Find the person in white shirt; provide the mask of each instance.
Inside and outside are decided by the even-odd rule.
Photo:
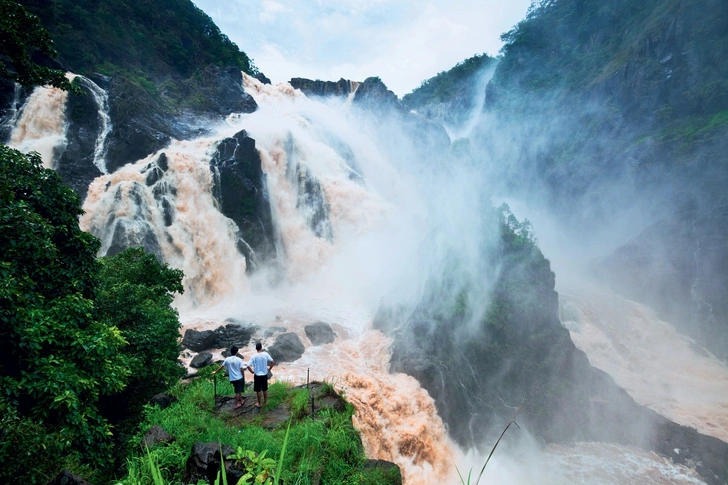
[[[251,357],[248,366],[248,370],[254,374],[254,390],[257,395],[257,403],[254,405],[259,408],[263,405],[267,405],[268,373],[275,363],[271,356],[266,352],[262,350],[262,344],[257,341],[256,346],[257,353]],[[263,401],[261,404],[261,392],[263,397]]]
[[[232,346],[230,350],[231,355],[226,358],[225,359],[218,369],[212,372],[213,376],[224,367],[225,367],[230,381],[234,388],[235,394],[235,409],[240,408],[243,404],[243,399],[240,393],[244,392],[245,384],[243,373],[248,364],[244,362],[241,356],[238,356],[238,349],[236,346]]]

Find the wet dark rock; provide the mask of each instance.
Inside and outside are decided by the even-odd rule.
[[[401,471],[398,465],[389,461],[374,459],[366,459],[363,464],[363,469],[380,469],[384,471],[388,478],[387,484],[402,484]]]
[[[296,164],[293,173],[292,178],[297,189],[298,196],[296,206],[303,215],[308,225],[314,234],[318,237],[329,241],[333,241],[333,231],[329,216],[330,207],[327,199],[319,181],[309,170],[307,166],[300,164]],[[296,159],[292,155],[289,159],[289,169],[291,166],[291,161]]]
[[[9,141],[13,126],[13,121],[19,113],[19,111],[31,93],[33,89],[26,89],[5,78],[0,79],[0,142],[5,143]]]
[[[114,76],[109,86],[109,102],[110,116],[113,128],[108,137],[108,144],[106,165],[109,172],[113,172],[125,164],[134,162],[168,145],[172,138],[181,139],[187,138],[191,133],[187,132],[173,122],[173,117],[158,100],[154,98],[143,88],[122,76]]]
[[[261,72],[259,72],[253,76],[264,84],[271,84],[271,80]]]
[[[126,249],[133,247],[142,247],[146,253],[155,255],[160,260],[162,260],[161,249],[153,227],[152,225],[145,221],[136,221],[125,218],[118,218],[114,223],[113,236],[105,255],[109,256],[113,256],[120,253]]]
[[[199,331],[192,329],[187,329],[184,334],[182,344],[182,346],[191,350],[198,352],[213,348],[217,340],[217,334],[210,330]]]
[[[94,164],[94,155],[97,141],[102,129],[102,122],[97,102],[93,93],[91,81],[79,76],[79,83],[84,92],[83,96],[68,92],[66,107],[66,120],[68,124],[66,145],[56,160],[56,170],[66,184],[73,188],[79,194],[81,201],[85,199],[89,184],[103,172]]]
[[[175,441],[175,437],[170,434],[159,425],[154,425],[145,433],[142,439],[141,445],[150,448],[158,444],[167,444],[171,443]]]
[[[59,475],[55,477],[52,481],[48,482],[48,485],[90,485],[92,484],[79,476],[73,474],[67,470],[63,470]]]
[[[212,353],[201,352],[194,357],[191,361],[190,366],[194,368],[199,369],[207,366],[211,363],[212,359]]]
[[[197,115],[224,117],[232,113],[253,113],[257,108],[257,104],[250,94],[246,93],[243,86],[243,80],[241,70],[236,67],[222,67],[210,65],[199,74],[200,81],[195,80],[194,84],[187,83],[190,87],[189,92],[184,93],[188,98],[194,95],[203,100],[192,106]]]
[[[168,407],[175,402],[178,402],[176,397],[166,393],[160,393],[155,395],[150,399],[149,404],[156,405],[163,409]]]
[[[221,326],[214,330],[215,338],[215,346],[221,348],[229,348],[233,346],[240,348],[247,346],[257,328],[253,325],[240,322],[242,323],[231,323],[225,326]]]
[[[305,326],[304,328],[306,335],[313,345],[315,346],[327,344],[334,342],[336,335],[329,324],[322,322],[318,322]]]
[[[218,442],[203,443],[199,442],[193,445],[191,455],[188,459],[186,466],[186,470],[182,480],[184,484],[196,485],[198,481],[202,480],[208,483],[214,483],[221,468],[222,464],[222,459],[226,458],[234,453],[233,447],[226,445],[222,445]],[[228,475],[227,478],[231,483],[237,483],[233,476]]]
[[[418,310],[399,319],[396,309],[380,313],[375,322],[376,327],[393,333],[391,372],[407,372],[417,379],[432,397],[453,439],[465,448],[496,438],[520,407],[517,423],[532,435],[546,442],[601,441],[635,446],[654,451],[686,465],[702,463],[701,475],[709,483],[717,485],[728,481],[728,444],[671,422],[637,403],[604,372],[591,366],[586,355],[576,347],[558,317],[558,294],[554,291],[555,279],[549,263],[538,250],[506,245],[498,257],[502,264],[499,279],[488,296],[492,306],[479,329],[468,328],[468,318],[442,310],[440,293],[425,296]],[[690,449],[677,455],[670,448]]]
[[[347,97],[352,91],[352,81],[346,80],[342,78],[338,82],[306,79],[307,78],[292,78],[290,81],[291,86],[302,91],[307,96],[332,96]]]
[[[287,362],[293,362],[297,360],[303,355],[305,348],[297,334],[291,332],[279,335],[272,346],[267,350],[276,363]]]
[[[148,165],[142,170],[142,174],[147,173],[146,182],[145,182],[147,186],[152,186],[158,182],[165,174],[168,168],[168,160],[166,155],[163,151],[156,160]]]
[[[255,141],[243,130],[233,137],[222,140],[209,163],[215,176],[213,193],[220,206],[221,212],[235,222],[239,230],[238,250],[245,256],[247,272],[252,272],[262,264],[275,260],[277,255],[275,229],[273,225],[266,177],[262,170],[260,156],[255,146]]]

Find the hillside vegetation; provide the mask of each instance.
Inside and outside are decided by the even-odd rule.
[[[715,0],[650,0],[646,2],[581,0],[544,0],[534,7],[523,21],[502,37],[505,42],[502,58],[489,89],[489,106],[503,120],[520,123],[532,139],[522,140],[533,148],[522,152],[538,155],[522,161],[555,185],[566,181],[570,189],[561,193],[567,198],[584,193],[594,176],[613,180],[634,169],[638,180],[651,184],[662,178],[685,177],[678,191],[690,192],[689,185],[706,181],[714,197],[726,181],[726,166],[720,160],[728,141],[728,65],[723,61],[728,53],[728,4]],[[545,132],[551,137],[545,141],[537,136]]]
[[[235,66],[250,74],[258,72],[250,58],[217,27],[210,17],[188,0],[151,0],[143,2],[128,0],[21,0],[21,4],[39,17],[55,42],[62,63],[75,72],[82,74],[97,72],[112,74],[119,69],[142,72],[155,81],[171,76],[187,78],[195,71],[210,64],[221,66]]]

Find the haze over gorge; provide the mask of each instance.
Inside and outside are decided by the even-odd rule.
[[[480,53],[435,76],[400,100],[379,78],[328,80],[298,78],[275,84],[193,4],[185,0],[123,1],[24,0],[19,3],[38,16],[59,50],[55,60],[41,56],[36,62],[64,71],[79,93],[48,86],[25,87],[0,77],[0,141],[25,153],[35,151],[84,201],[79,227],[100,240],[99,258],[136,246],[183,273],[184,293],[174,299],[184,339],[180,359],[187,366],[204,351],[220,359],[225,345],[193,350],[189,336],[233,324],[253,336],[241,353],[251,355],[257,339],[267,348],[301,347],[274,369],[275,379],[299,385],[311,380],[331,382],[351,404],[367,457],[397,464],[407,485],[460,483],[459,473],[477,475],[504,428],[513,420],[484,472],[481,484],[728,484],[728,62],[728,3],[718,0],[545,0],[534,3],[523,20],[503,36],[504,46],[497,57]],[[317,342],[309,326],[323,322],[334,331],[331,338]]]

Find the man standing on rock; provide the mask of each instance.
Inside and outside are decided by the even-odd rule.
[[[212,372],[213,376],[224,367],[225,367],[230,381],[234,388],[235,396],[235,409],[240,408],[243,404],[241,393],[244,392],[245,384],[243,373],[244,368],[248,366],[238,355],[238,349],[236,346],[232,346],[230,350],[231,355],[226,358],[225,359],[218,369]]]
[[[254,374],[254,390],[257,395],[257,403],[254,405],[259,408],[263,405],[267,405],[268,374],[270,370],[275,364],[274,360],[272,358],[267,352],[263,351],[261,342],[256,342],[256,349],[257,353],[251,357],[248,367],[248,370]],[[261,392],[263,396],[263,401],[261,404]]]

